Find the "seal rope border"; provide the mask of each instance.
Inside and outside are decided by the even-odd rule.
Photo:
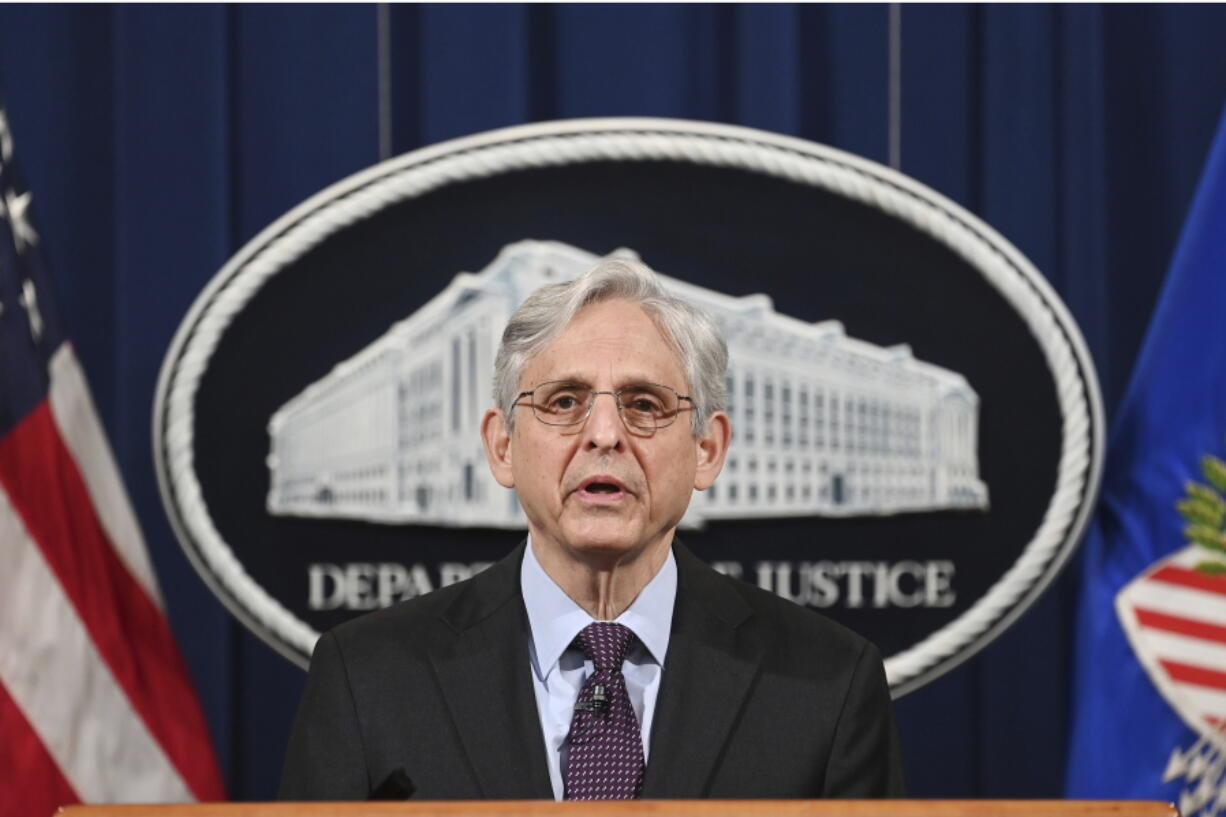
[[[159,486],[176,531],[195,567],[232,612],[278,651],[300,665],[319,634],[279,603],[247,574],[212,522],[194,471],[194,397],[212,354],[229,323],[270,277],[337,231],[396,203],[415,198],[448,184],[522,170],[604,160],[672,161],[749,170],[826,190],[890,214],[942,243],[977,269],[1021,316],[1042,350],[1052,372],[1062,419],[1062,436],[1056,488],[1042,520],[1017,562],[963,614],[916,644],[886,659],[886,670],[894,695],[902,695],[970,657],[1013,620],[1059,571],[1085,525],[1101,473],[1103,437],[1102,405],[1092,362],[1073,320],[1045,279],[1005,238],[960,206],[903,175],[865,159],[816,143],[737,126],[666,119],[569,120],[512,127],[441,143],[381,163],[321,191],[256,236],[223,267],[198,298],[175,337],[159,377],[154,418],[154,450]]]

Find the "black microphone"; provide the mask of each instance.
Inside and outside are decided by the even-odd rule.
[[[590,711],[601,713],[607,711],[609,704],[606,687],[601,684],[594,684],[592,690],[592,694],[589,701],[576,703],[575,708],[581,710]]]
[[[397,768],[376,788],[370,793],[369,800],[408,800],[417,789],[403,768]]]

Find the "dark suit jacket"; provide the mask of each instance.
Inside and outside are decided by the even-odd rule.
[[[322,636],[314,650],[309,678],[291,738],[280,789],[282,799],[365,799],[399,769],[408,775],[420,799],[553,799],[528,660],[529,627],[519,587],[523,547],[472,579],[351,621]],[[678,585],[671,636],[659,693],[642,798],[880,797],[903,793],[900,755],[881,658],[870,643],[830,620],[741,581],[721,576],[677,543]]]

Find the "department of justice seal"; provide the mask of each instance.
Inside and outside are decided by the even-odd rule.
[[[193,564],[232,612],[272,647],[304,666],[319,632],[347,618],[467,577],[511,550],[525,524],[515,497],[489,477],[476,428],[490,398],[493,358],[505,320],[533,288],[576,276],[606,254],[632,254],[660,272],[668,289],[709,311],[729,342],[728,407],[735,433],[724,471],[711,490],[695,494],[679,536],[717,568],[836,618],[879,644],[895,696],[914,689],[970,657],[1018,617],[1056,575],[1079,540],[1097,488],[1102,458],[1102,410],[1094,368],[1074,322],[1044,279],[1011,244],[972,214],[915,181],[867,160],[803,140],[732,126],[662,119],[600,119],[540,123],[453,140],[381,163],[317,194],[259,234],[217,273],[184,320],[163,364],[155,414],[156,465],[168,514]]]

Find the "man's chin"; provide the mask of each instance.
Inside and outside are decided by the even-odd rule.
[[[627,529],[629,526],[622,522],[613,524],[587,525],[575,530],[566,531],[566,540],[570,550],[584,559],[621,560],[628,556],[634,556],[651,548],[653,542],[644,538],[640,531]]]

